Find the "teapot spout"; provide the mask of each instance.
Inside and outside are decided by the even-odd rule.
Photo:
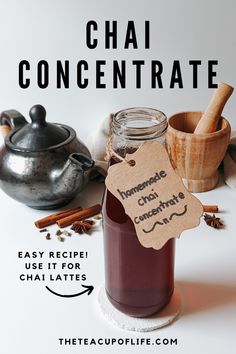
[[[71,165],[72,169],[77,169],[84,172],[89,170],[90,169],[94,166],[94,162],[91,158],[86,155],[82,153],[72,153],[69,157],[68,161],[70,167]]]
[[[66,195],[67,197],[71,195],[72,197],[75,193],[80,192],[88,180],[88,173],[90,169],[94,166],[94,161],[88,156],[82,153],[72,153],[69,157],[61,173],[57,176],[57,180],[54,186],[57,191],[61,196]]]

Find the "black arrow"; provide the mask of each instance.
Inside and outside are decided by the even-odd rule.
[[[82,287],[86,288],[85,290],[79,293],[69,295],[65,295],[57,293],[52,290],[47,286],[46,287],[47,290],[53,294],[58,296],[61,297],[70,298],[79,296],[83,294],[87,293],[87,295],[90,295],[94,289],[94,288],[91,284],[90,286],[82,285]]]

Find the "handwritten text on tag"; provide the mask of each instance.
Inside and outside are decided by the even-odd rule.
[[[139,241],[145,247],[151,247],[155,249],[160,249],[170,238],[177,237],[185,230],[198,226],[203,212],[202,206],[199,200],[190,193],[188,191],[183,184],[181,179],[175,172],[170,162],[168,154],[162,144],[155,142],[145,142],[135,153],[125,156],[130,160],[135,161],[135,165],[131,166],[126,162],[117,163],[109,167],[108,171],[108,175],[105,182],[108,189],[123,205],[126,213],[133,221]]]

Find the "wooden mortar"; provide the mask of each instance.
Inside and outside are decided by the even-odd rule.
[[[199,134],[193,134],[204,112],[196,111],[188,111],[175,114],[169,118],[169,125],[166,137],[167,147],[173,166],[175,167],[177,172],[182,178],[185,185],[190,192],[202,192],[210,190],[214,188],[218,181],[218,168],[225,155],[230,138],[230,131],[231,131],[229,122],[223,117],[218,121],[217,131],[211,133]]]
[[[168,151],[173,165],[176,169],[178,174],[182,177],[184,183],[190,192],[203,192],[214,188],[218,181],[218,168],[225,155],[229,143],[231,130],[229,122],[221,116],[225,104],[233,91],[232,87],[224,83],[218,83],[218,86],[214,93],[210,102],[205,112],[184,112],[173,115],[169,119],[169,125],[166,138]]]

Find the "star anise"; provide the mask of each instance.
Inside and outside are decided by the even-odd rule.
[[[77,233],[81,234],[86,233],[91,229],[93,225],[93,221],[91,220],[84,220],[80,221],[75,221],[72,225],[71,229],[76,233]]]
[[[224,226],[224,224],[220,218],[215,216],[215,214],[211,215],[206,213],[204,215],[204,220],[208,226],[210,226],[217,229],[225,227]]]

